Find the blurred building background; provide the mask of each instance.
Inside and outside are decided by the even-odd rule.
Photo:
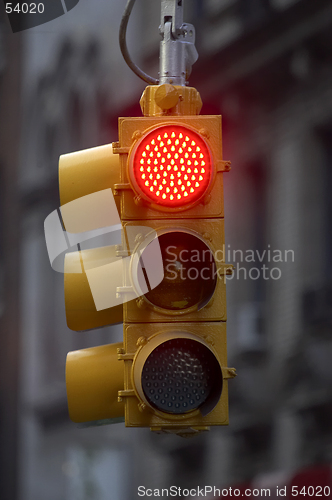
[[[203,102],[202,114],[223,114],[223,158],[232,160],[232,172],[225,175],[225,208],[226,242],[236,272],[227,289],[229,365],[237,367],[238,377],[230,382],[230,427],[214,429],[189,441],[170,435],[158,436],[145,429],[125,429],[123,424],[81,430],[69,421],[66,405],[64,370],[67,351],[121,340],[120,326],[87,333],[72,333],[66,326],[63,293],[63,276],[50,268],[44,240],[43,221],[48,214],[59,206],[57,172],[59,154],[117,141],[117,117],[140,115],[138,103],[144,85],[125,65],[118,47],[118,30],[124,5],[120,0],[82,1],[66,15],[40,27],[12,35],[2,6],[0,10],[0,487],[2,500],[127,500],[137,498],[138,484],[151,488],[213,486],[219,487],[242,484],[289,484],[296,473],[311,466],[311,481],[325,481],[332,462],[332,37],[332,3],[328,0],[186,0],[185,21],[195,24],[199,57],[189,83],[200,91]],[[127,42],[134,61],[156,77],[158,68],[160,2],[153,0],[137,0],[129,25]],[[254,261],[245,258],[249,249],[256,251]]]

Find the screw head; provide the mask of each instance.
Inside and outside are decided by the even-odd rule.
[[[132,140],[134,141],[140,139],[142,136],[143,135],[141,131],[137,130],[135,131],[134,132],[132,136]]]

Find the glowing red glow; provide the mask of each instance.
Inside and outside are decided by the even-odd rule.
[[[175,208],[194,203],[202,197],[209,187],[212,175],[212,163],[210,151],[204,139],[195,131],[179,125],[165,125],[155,129],[143,137],[137,145],[132,160],[130,172],[131,177],[142,196],[151,202],[166,207]]]

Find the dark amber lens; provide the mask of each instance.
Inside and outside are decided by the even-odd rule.
[[[187,338],[177,338],[163,343],[153,350],[147,359],[142,371],[142,388],[149,403],[158,410],[174,414],[180,414],[200,408],[203,404],[208,404],[208,400],[220,396],[222,385],[221,369],[214,354],[205,346],[201,343]]]
[[[196,306],[198,310],[204,307],[210,300],[215,290],[217,280],[215,260],[210,248],[198,237],[190,233],[175,231],[163,234],[158,237],[162,255],[164,268],[164,277],[160,284],[145,295],[146,299],[154,305],[160,308],[171,311],[182,311]],[[144,276],[142,274],[138,276],[140,285],[143,285]]]

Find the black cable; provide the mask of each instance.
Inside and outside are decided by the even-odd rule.
[[[148,75],[139,68],[132,60],[129,54],[126,42],[126,35],[127,27],[130,15],[135,2],[135,0],[128,0],[124,13],[121,20],[119,34],[119,41],[121,52],[123,56],[125,61],[132,71],[143,80],[149,84],[158,85],[158,80]]]

